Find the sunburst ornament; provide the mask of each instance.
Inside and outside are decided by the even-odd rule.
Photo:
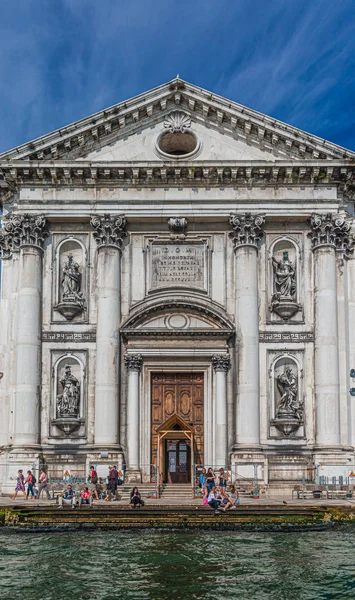
[[[185,133],[186,129],[191,128],[191,120],[190,116],[185,113],[178,111],[174,111],[167,116],[164,122],[164,127],[171,133]]]

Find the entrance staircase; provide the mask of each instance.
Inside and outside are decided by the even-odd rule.
[[[169,500],[173,499],[178,500],[182,500],[192,498],[193,490],[191,484],[170,484],[164,483],[160,485],[160,498],[164,500]]]

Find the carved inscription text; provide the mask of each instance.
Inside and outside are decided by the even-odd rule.
[[[153,244],[151,248],[152,256],[151,286],[153,289],[161,287],[172,286],[192,286],[201,288],[205,288],[205,249],[204,244],[186,244],[182,243],[176,244],[170,244]]]

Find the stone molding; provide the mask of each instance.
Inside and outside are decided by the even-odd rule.
[[[143,356],[140,354],[125,354],[124,357],[125,364],[129,372],[130,371],[136,371],[140,372],[141,369],[143,364]]]
[[[230,356],[229,354],[216,354],[212,356],[212,365],[214,370],[217,371],[222,371],[227,373],[231,367],[231,363]]]
[[[314,340],[314,336],[313,332],[285,332],[259,332],[259,342],[313,342]]]
[[[343,252],[345,258],[351,258],[354,251],[354,236],[351,232],[352,220],[346,217],[345,215],[328,213],[326,214],[319,214],[313,213],[310,219],[312,250],[322,247],[332,247]]]
[[[0,229],[0,256],[3,260],[11,258],[13,252],[18,252],[23,246],[29,246],[43,250],[44,239],[50,234],[46,229],[46,220],[43,215],[15,214],[11,214],[4,222],[3,229]]]
[[[231,214],[229,218],[229,223],[233,230],[230,234],[233,240],[235,250],[241,246],[250,246],[257,248],[264,235],[265,216],[261,214],[253,214],[249,212],[237,214]]]
[[[57,331],[53,332],[43,331],[42,334],[42,341],[45,342],[96,342],[96,332],[61,332]]]
[[[123,239],[127,235],[126,228],[126,217],[123,215],[113,217],[106,213],[102,216],[96,215],[91,216],[90,224],[95,230],[93,234],[98,246],[98,249],[105,247],[114,247],[121,250]]]
[[[54,162],[41,162],[39,167],[34,167],[29,160],[16,160],[16,166],[10,166],[7,160],[0,163],[0,175],[12,190],[20,189],[23,184],[37,187],[79,185],[105,187],[116,185],[120,187],[144,187],[186,184],[190,186],[244,186],[253,187],[283,185],[288,186],[306,185],[317,186],[337,185],[340,191],[349,195],[349,185],[345,190],[344,175],[352,178],[354,168],[339,161],[332,161],[332,166],[321,161],[308,160],[296,165],[287,161],[277,161],[271,165],[269,161],[258,161],[247,167],[243,161],[185,161],[180,158],[178,168],[175,161],[167,160],[161,161],[142,161],[133,166],[121,161],[102,161],[96,163],[84,160],[62,160]],[[2,194],[6,188],[0,188]]]

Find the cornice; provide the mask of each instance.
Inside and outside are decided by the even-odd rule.
[[[351,190],[355,180],[355,161],[333,160],[325,162],[320,160],[290,161],[207,161],[169,162],[155,161],[119,162],[62,160],[48,162],[32,161],[0,162],[0,176],[12,192],[24,185],[33,187],[46,186],[76,186],[127,187],[178,186],[233,185],[317,185],[324,184],[329,185],[342,184],[346,190]]]
[[[177,78],[171,81],[123,102],[117,104],[4,153],[0,155],[0,159],[16,160],[27,159],[43,161],[82,156],[92,151],[93,147],[110,143],[113,137],[125,137],[137,129],[163,119],[168,112],[178,107],[188,112],[193,119],[200,121],[223,132],[269,151],[282,153],[296,159],[355,159],[355,153],[318,137],[310,134],[196,86]]]

